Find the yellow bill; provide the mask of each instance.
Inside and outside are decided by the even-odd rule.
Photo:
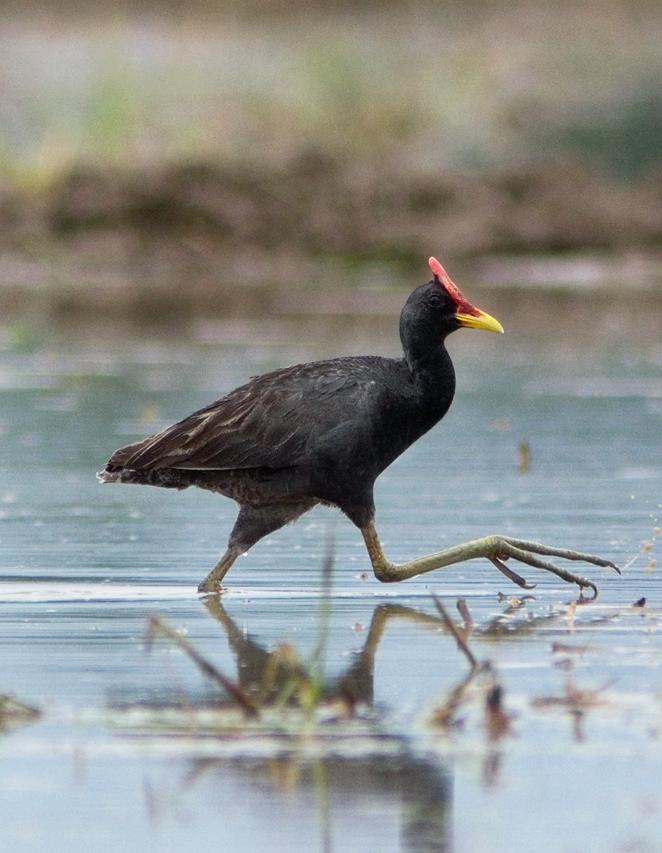
[[[455,315],[460,325],[464,327],[484,330],[503,334],[504,330],[500,322],[490,315],[472,306],[474,313],[459,312]]]

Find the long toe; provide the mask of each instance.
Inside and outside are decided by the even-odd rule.
[[[496,568],[510,580],[521,588],[526,589],[534,589],[537,585],[529,583],[517,573],[507,566],[505,564],[502,560],[496,557],[492,557],[490,560]]]
[[[581,589],[585,589],[589,588],[593,590],[593,598],[597,597],[598,591],[596,585],[586,578],[569,571],[565,569],[524,550],[509,544],[507,552],[510,556],[524,563],[550,572],[566,582],[577,584]]]
[[[509,544],[519,549],[541,555],[556,557],[573,561],[580,561],[585,562],[605,568],[611,568],[621,575],[621,569],[613,562],[604,558],[592,554],[571,549],[555,547],[532,541],[516,539],[507,539]]]

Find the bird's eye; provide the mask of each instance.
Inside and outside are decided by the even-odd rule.
[[[442,295],[439,293],[434,292],[429,295],[429,303],[431,306],[436,308],[441,306],[443,302]]]

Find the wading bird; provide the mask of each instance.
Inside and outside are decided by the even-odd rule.
[[[225,553],[197,589],[215,593],[235,560],[266,535],[295,520],[319,503],[336,506],[361,530],[376,578],[384,582],[399,581],[472,558],[485,558],[517,585],[527,587],[526,581],[504,563],[509,558],[549,572],[598,594],[594,583],[545,559],[553,557],[618,569],[613,563],[597,556],[499,535],[487,536],[397,565],[385,557],[376,531],[373,486],[380,473],[446,414],[455,393],[454,367],[445,346],[446,336],[462,327],[503,333],[501,323],[469,302],[436,259],[429,258],[433,278],[410,293],[400,316],[400,337],[404,354],[401,359],[370,356],[347,357],[301,364],[261,375],[163,431],[117,450],[97,478],[104,483],[132,483],[179,489],[195,486],[231,497],[240,508]]]

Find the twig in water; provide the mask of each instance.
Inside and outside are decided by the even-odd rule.
[[[458,611],[464,622],[464,629],[465,639],[469,637],[473,631],[474,625],[473,619],[465,599],[463,598],[459,598],[456,605]]]
[[[518,448],[518,469],[520,474],[524,474],[528,472],[530,468],[531,457],[530,444],[526,441],[520,441]]]
[[[497,594],[497,599],[499,603],[508,602],[508,609],[506,613],[512,612],[524,606],[527,601],[531,600],[535,601],[537,599],[532,595],[514,596],[516,595],[506,595],[500,592]]]
[[[436,594],[432,593],[432,598],[446,628],[451,633],[455,640],[459,649],[463,652],[469,663],[472,671],[476,670],[479,666],[477,661],[470,649],[465,639],[454,623],[450,618],[443,604],[440,599]]]
[[[467,688],[473,681],[479,670],[473,668],[458,685],[448,692],[445,702],[435,710],[430,719],[431,724],[447,728],[454,724],[457,711],[464,701]]]
[[[440,598],[433,593],[432,597],[444,625],[454,638],[458,647],[468,660],[470,667],[469,673],[453,688],[449,692],[443,704],[436,709],[431,718],[432,724],[448,728],[456,722],[457,711],[464,702],[467,689],[478,674],[490,668],[489,662],[479,664],[469,647],[464,633],[468,635],[474,624],[466,602],[462,598],[456,603],[465,623],[464,631],[458,628],[450,618]]]
[[[497,742],[510,732],[512,717],[503,710],[503,689],[501,685],[495,682],[489,690],[486,697],[485,703],[486,725],[487,734],[489,742]]]
[[[196,648],[184,637],[173,628],[161,617],[157,615],[151,615],[148,619],[147,646],[150,647],[153,639],[157,634],[161,634],[172,641],[187,655],[192,659],[204,675],[221,685],[248,717],[259,717],[260,713],[259,709],[255,704],[241,689],[236,683],[227,677],[216,667],[200,654]]]

